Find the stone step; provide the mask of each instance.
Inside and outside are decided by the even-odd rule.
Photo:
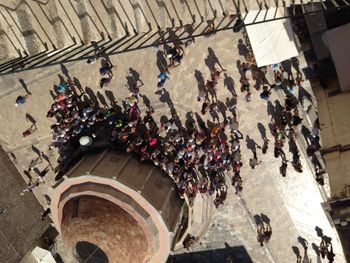
[[[26,2],[22,2],[18,7],[16,11],[17,16],[22,33],[25,37],[25,41],[27,48],[29,54],[36,54],[44,51],[57,49],[59,45],[58,44],[57,39],[63,36],[56,34],[55,30],[50,22],[47,18],[47,16],[42,7],[40,3],[32,1],[28,1]],[[61,49],[65,44],[63,41],[60,45]]]
[[[206,9],[205,16],[206,20],[210,20],[215,19],[219,14],[217,13],[220,13],[220,6],[217,0],[204,0],[203,3],[205,6],[205,11]]]
[[[145,28],[144,23],[147,23],[153,30],[156,29],[160,29],[161,27],[158,17],[157,9],[153,1],[136,0],[132,0],[134,10],[135,8],[139,9],[139,11],[135,10],[135,14],[140,24],[139,32],[144,32]],[[140,13],[142,13],[142,17],[141,18]]]
[[[22,53],[23,53],[23,49],[21,53],[20,45],[16,39],[14,39],[11,29],[9,25],[6,21],[2,15],[0,10],[0,51],[1,49],[0,57],[0,61],[4,61],[5,62],[10,59],[14,58]]]
[[[224,6],[226,15],[230,15],[237,14],[238,10],[238,8],[237,1],[233,0],[225,0],[224,2]]]
[[[19,21],[18,17],[15,11],[2,7],[0,7],[1,18],[3,22],[2,27],[5,31],[9,37],[9,42],[13,43],[14,46],[16,46],[21,55],[28,55],[29,51],[27,45],[27,41],[30,42],[29,38],[31,38],[31,31],[27,31],[30,25],[23,27],[22,28],[22,24],[26,25],[26,23],[23,19],[28,20],[26,16],[22,18],[22,21]],[[33,54],[37,53],[39,51],[35,46],[32,50]],[[26,12],[22,8],[18,10],[22,14]],[[36,40],[33,41],[36,42]]]
[[[130,1],[120,0],[118,0],[119,8],[121,7],[123,11],[123,13],[127,19],[124,21],[126,21],[128,26],[130,29],[130,33],[138,34],[138,33],[142,32],[141,29],[142,28],[138,28],[137,19],[136,21],[137,14],[134,12],[136,11],[131,4]]]
[[[204,20],[214,18],[215,10],[219,9],[221,15],[225,7],[221,4],[221,0],[210,1],[186,0],[150,0],[146,1],[140,0],[105,0],[101,1],[83,0],[49,0],[45,2],[35,1],[18,2],[14,9],[1,6],[2,16],[1,28],[10,36],[3,35],[1,42],[6,51],[7,57],[16,56],[17,51],[15,47],[19,47],[21,53],[32,55],[48,50],[63,49],[77,43],[87,44],[93,41],[98,41],[104,36],[112,39],[124,37],[128,31],[131,35],[139,33],[146,32],[160,28],[164,29],[193,23],[195,18],[203,17]]]
[[[62,41],[65,37],[65,34],[61,34],[64,32],[54,30],[60,28],[54,28],[47,16],[48,6],[35,1],[25,1],[27,2],[20,5],[28,6],[26,10],[27,14],[30,18],[30,22],[32,23],[35,33],[41,42],[44,42],[44,46],[49,50],[58,49],[64,47],[66,43]],[[46,6],[47,11],[43,10]]]
[[[123,27],[123,26],[118,19],[118,16],[113,5],[110,1],[95,1],[93,2],[89,1],[90,10],[94,10],[96,16],[98,20],[100,25],[103,29],[103,33],[109,38],[117,38],[122,36],[125,35],[125,31]]]
[[[195,18],[196,23],[199,23],[206,20],[206,11],[205,4],[204,0],[186,0],[186,1],[188,8],[193,14]]]
[[[77,0],[75,1],[65,0],[65,2],[68,2],[67,9],[70,9],[71,13],[73,13],[72,16],[74,16],[79,19],[78,20],[80,24],[84,44],[87,44],[92,41],[97,41],[101,39],[104,33],[105,34],[106,34],[98,25],[96,21],[97,20],[94,16],[89,7],[89,5],[88,0]]]
[[[151,1],[146,1],[149,8],[152,12],[154,16],[154,18],[161,29],[165,29],[169,27],[172,27],[172,21],[171,19],[166,12],[166,6],[163,0],[149,0]]]
[[[68,22],[64,20],[69,20],[67,19],[64,11],[60,5],[59,1],[52,0],[46,5],[41,5],[39,6],[42,11],[43,12],[48,23],[50,23],[53,31],[52,33],[56,39],[56,45],[59,50],[67,46],[71,45],[79,40],[79,36]]]
[[[180,23],[183,25],[190,24],[194,23],[192,10],[190,10],[187,1],[183,0],[172,0],[170,2],[175,12],[175,14],[178,20],[182,22]]]

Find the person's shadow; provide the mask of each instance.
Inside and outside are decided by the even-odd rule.
[[[84,93],[84,89],[83,89],[81,84],[79,80],[80,79],[78,79],[75,77],[73,77],[73,81],[75,85],[78,89],[81,95],[82,94]]]
[[[168,91],[164,89],[164,91],[160,97],[159,98],[160,101],[164,103],[168,103],[167,104],[170,109],[174,109],[174,106],[169,93]]]
[[[206,130],[207,129],[206,125],[204,121],[201,117],[196,111],[195,114],[196,120],[198,124],[198,125],[202,130]]]
[[[274,113],[275,111],[275,120],[277,117],[278,121],[280,119],[282,115],[283,107],[279,101],[277,100],[273,101],[275,102]]]
[[[258,147],[260,150],[261,148],[254,140],[249,137],[249,135],[247,135],[246,138],[246,144],[247,148],[253,152],[253,154],[256,153]]]
[[[106,108],[108,108],[108,105],[104,96],[98,91],[97,93],[97,97],[100,103]]]
[[[143,100],[143,102],[148,109],[149,111],[153,112],[154,110],[152,106],[151,107],[151,103],[149,99],[146,95],[141,95],[140,93],[140,96]]]
[[[306,239],[300,236],[298,238],[298,242],[302,245],[304,249],[307,249],[308,247],[308,243]]]
[[[37,128],[36,123],[36,121],[33,116],[32,116],[28,113],[26,113],[25,117],[27,121],[28,121],[36,128]],[[40,151],[39,152],[40,154]]]
[[[49,92],[53,100],[55,100],[57,95],[57,93],[56,93],[52,90],[49,91]],[[55,91],[55,86],[57,85],[54,85],[54,89]]]
[[[249,51],[247,47],[244,43],[242,39],[239,39],[238,42],[237,49],[238,47],[239,55],[240,55],[246,58],[247,58],[247,57],[249,53]]]
[[[115,107],[117,102],[115,97],[114,96],[113,92],[109,90],[105,90],[105,94],[109,101],[110,101],[110,105],[113,107]]]
[[[262,123],[260,122],[259,121],[257,125],[259,130],[259,131],[263,140],[266,140],[267,139],[266,134],[266,129]]]
[[[29,181],[29,183],[32,183],[33,179],[33,178],[30,173],[29,171],[25,170],[23,172],[27,177]]]
[[[289,148],[289,152],[293,154],[294,153],[300,152],[299,151],[296,144],[294,140],[288,140]]]
[[[41,152],[41,155],[43,159],[47,162],[51,169],[51,170],[55,170],[54,169],[48,156],[43,152]]]
[[[60,64],[61,70],[64,76],[65,75],[70,82],[71,80],[71,76],[70,78],[69,72],[65,65],[64,64]]]
[[[297,74],[301,74],[300,68],[300,64],[298,58],[296,57],[292,57],[290,60],[292,65],[295,70],[296,70]]]
[[[27,86],[23,79],[19,79],[20,84],[21,82],[22,87],[25,91],[27,94],[31,94],[31,92],[29,91]]]
[[[226,103],[221,102],[223,101],[218,101],[218,109],[219,111],[222,115],[225,121],[227,119],[227,115],[226,114],[227,108],[225,104]]]
[[[163,52],[159,50],[158,50],[156,55],[157,59],[156,63],[158,68],[159,72],[164,72],[166,70],[167,66],[167,61]]]
[[[276,122],[276,117],[275,108],[271,101],[267,101],[267,115],[272,117],[271,118],[271,119],[269,120],[274,121]]]
[[[220,70],[224,70],[224,69],[221,64],[219,60],[215,54],[215,53],[211,47],[208,47],[208,55],[206,59],[205,58],[205,63],[207,67],[208,67],[210,71],[214,71],[215,70],[215,66],[216,64],[222,69]]]
[[[141,79],[140,80],[140,75],[137,71],[130,67],[129,70],[130,73],[132,77],[133,78],[135,83],[137,84],[137,82],[141,82],[139,83],[143,85],[143,83]]]
[[[224,74],[224,85],[229,91],[233,96],[237,96],[237,94],[235,90],[235,84],[233,78],[229,76],[225,73]]]
[[[205,90],[205,81],[203,75],[200,71],[196,70],[194,71],[194,75],[197,81],[197,86],[199,91]]]
[[[261,220],[267,225],[270,226],[270,222],[271,222],[270,218],[266,215],[262,213],[261,212],[260,218],[261,216]]]
[[[89,100],[90,102],[98,105],[98,101],[96,96],[94,92],[91,88],[87,87],[85,89],[86,94],[89,96]]]
[[[302,125],[301,130],[301,132],[308,146],[310,146],[313,142],[314,138],[312,137],[311,132],[305,125]]]
[[[262,218],[261,217],[259,214],[255,214],[254,216],[254,220],[256,224],[258,227],[262,227],[262,228],[264,227]]]
[[[126,75],[127,85],[130,90],[134,88],[136,85],[136,83],[133,77],[128,75],[127,77]]]
[[[196,130],[195,121],[193,117],[193,113],[191,112],[187,112],[186,114],[185,129],[186,127],[187,131],[191,131]]]
[[[298,96],[298,100],[303,108],[304,108],[304,98],[306,98],[310,103],[311,104],[313,105],[313,102],[311,94],[304,89],[305,88],[301,86],[303,85],[298,85],[299,87]]]
[[[301,256],[301,254],[299,248],[296,246],[292,246],[292,249],[297,258],[298,261],[296,262],[299,262],[299,260]]]

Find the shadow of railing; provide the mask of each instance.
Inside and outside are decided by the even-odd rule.
[[[71,1],[72,0],[68,0],[69,3],[76,16],[80,19],[88,18],[89,20],[100,35],[102,36],[102,34],[99,28],[96,24],[96,22],[92,19],[90,15],[86,10],[86,6],[84,6],[84,12],[80,14],[75,8]],[[106,33],[108,34],[108,30]],[[84,34],[83,37],[84,39]]]
[[[108,7],[104,1],[101,1],[102,4],[107,13],[110,15],[113,13],[116,15],[121,25],[124,30],[126,35],[130,34],[129,33],[129,31],[126,23],[125,25],[121,18],[119,14],[113,5],[113,7]]]
[[[66,25],[63,21],[58,15],[53,19],[51,20],[44,10],[42,6],[42,4],[38,3],[38,5],[42,12],[46,18],[47,20],[51,25],[54,28],[55,23],[59,21],[65,29],[65,30],[73,41],[74,38],[72,34],[71,34]]]
[[[6,17],[0,9],[0,13],[1,15],[4,19],[4,20],[8,26],[15,37],[20,46],[21,46],[23,51],[25,51],[25,47],[23,46],[22,42],[18,37],[16,33],[15,34],[14,30],[9,22]]]
[[[112,39],[111,38],[110,32],[107,29],[105,25],[97,11],[95,7],[91,2],[91,0],[89,0],[90,5],[94,11],[94,12],[96,15],[100,23],[104,29],[107,34],[108,38]]]
[[[64,12],[69,21],[78,37],[79,37],[80,42],[83,44],[84,44],[83,37],[84,36],[81,36],[72,20],[71,19],[69,15],[61,2],[61,0],[57,0],[57,1],[60,5],[60,6]]]
[[[34,30],[27,30],[23,32],[21,28],[16,21],[13,16],[14,15],[10,13],[9,10],[5,9],[10,18],[11,17],[12,22],[20,33],[21,33],[23,37],[25,36],[27,37],[33,35],[35,35],[40,41],[42,45],[45,45],[45,43],[38,33]],[[28,6],[28,4],[26,3],[22,3],[24,4]],[[7,20],[7,19],[4,15],[4,19]],[[8,20],[7,23],[11,26]]]
[[[152,30],[152,28],[151,24],[147,18],[143,9],[139,3],[132,3],[131,0],[128,0],[130,4],[134,11],[138,9],[139,9],[146,22],[148,26],[149,30]]]

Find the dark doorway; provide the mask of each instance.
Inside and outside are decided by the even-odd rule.
[[[108,258],[106,254],[97,246],[91,243],[83,241],[78,241],[75,248],[76,255],[78,258],[79,262],[84,263],[109,263]]]

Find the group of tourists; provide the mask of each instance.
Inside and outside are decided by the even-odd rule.
[[[242,189],[242,179],[240,172],[242,165],[240,150],[240,141],[244,137],[239,130],[236,94],[227,105],[231,116],[224,115],[224,119],[221,123],[218,118],[206,124],[198,113],[187,112],[187,119],[184,127],[173,105],[169,104],[171,116],[162,116],[159,127],[153,117],[154,111],[150,104],[145,112],[141,112],[139,106],[140,88],[143,84],[137,86],[137,80],[129,89],[130,93],[123,103],[122,108],[113,101],[110,108],[101,107],[97,101],[91,100],[83,100],[84,92],[78,95],[76,89],[76,84],[69,79],[65,80],[61,78],[61,82],[57,87],[55,100],[46,116],[50,118],[55,117],[57,122],[51,126],[53,138],[49,148],[59,147],[60,153],[59,163],[63,163],[70,156],[64,153],[70,140],[79,138],[86,135],[96,138],[96,131],[102,128],[108,131],[112,145],[131,153],[136,153],[142,161],[150,160],[164,171],[175,181],[181,196],[186,195],[191,205],[197,193],[215,195],[215,202],[216,208],[226,200],[227,188],[225,177],[225,171],[233,170],[232,184],[238,195]],[[292,95],[287,93],[284,107],[281,116],[272,116],[271,124],[271,131],[275,139],[274,156],[282,158],[281,175],[286,176],[287,161],[282,149],[285,143],[286,138],[289,138],[289,143],[294,145],[293,158],[293,166],[298,172],[302,171],[298,149],[294,141],[295,132],[294,128],[302,122]],[[221,78],[221,73],[227,71],[218,63],[221,70],[217,69],[215,64],[211,69],[209,78],[199,92],[197,99],[202,104],[201,115],[218,113],[218,100],[216,94],[217,85]],[[286,81],[283,77],[283,70],[276,73],[275,84],[267,86],[265,72],[253,65],[242,63],[239,68],[243,77],[250,69],[256,82],[254,87],[258,90],[262,90],[260,98],[267,100],[272,89]],[[180,65],[185,53],[184,49],[181,45],[165,46],[163,53],[169,62],[164,71],[159,74],[158,79],[157,92],[165,92],[165,84],[171,69]],[[102,58],[100,72],[101,78],[100,83],[101,88],[109,83],[113,76],[111,63]],[[250,100],[249,82],[247,78],[241,77],[241,91],[246,92]],[[250,160],[250,166],[254,169],[259,163],[255,151],[254,156]],[[264,140],[263,153],[267,151],[269,141],[265,136]]]
[[[97,130],[102,128],[109,131],[111,145],[130,153],[136,153],[142,161],[149,160],[166,172],[175,182],[179,190],[180,196],[187,196],[191,205],[197,193],[204,193],[215,194],[215,205],[219,206],[225,200],[227,191],[225,180],[224,171],[231,169],[232,162],[238,162],[239,150],[235,142],[238,123],[233,116],[231,122],[217,123],[208,128],[203,121],[198,125],[193,121],[187,124],[187,128],[183,127],[175,109],[171,108],[171,117],[162,116],[159,127],[153,117],[153,111],[149,110],[144,113],[141,112],[138,106],[140,94],[140,89],[136,87],[131,88],[122,108],[115,103],[109,108],[101,108],[97,102],[88,102],[82,99],[85,94],[76,94],[76,85],[68,80],[61,82],[58,86],[55,100],[46,116],[50,118],[56,117],[57,122],[51,126],[53,138],[49,148],[58,147],[60,154],[59,162],[64,163],[69,157],[65,152],[69,146],[69,142],[86,134],[96,138]],[[226,127],[231,127],[234,149],[233,153],[224,134]],[[212,72],[212,81],[218,81],[220,72]],[[175,62],[170,61],[170,65],[176,65]],[[170,58],[177,57],[173,53]],[[101,71],[101,75],[106,72]]]

